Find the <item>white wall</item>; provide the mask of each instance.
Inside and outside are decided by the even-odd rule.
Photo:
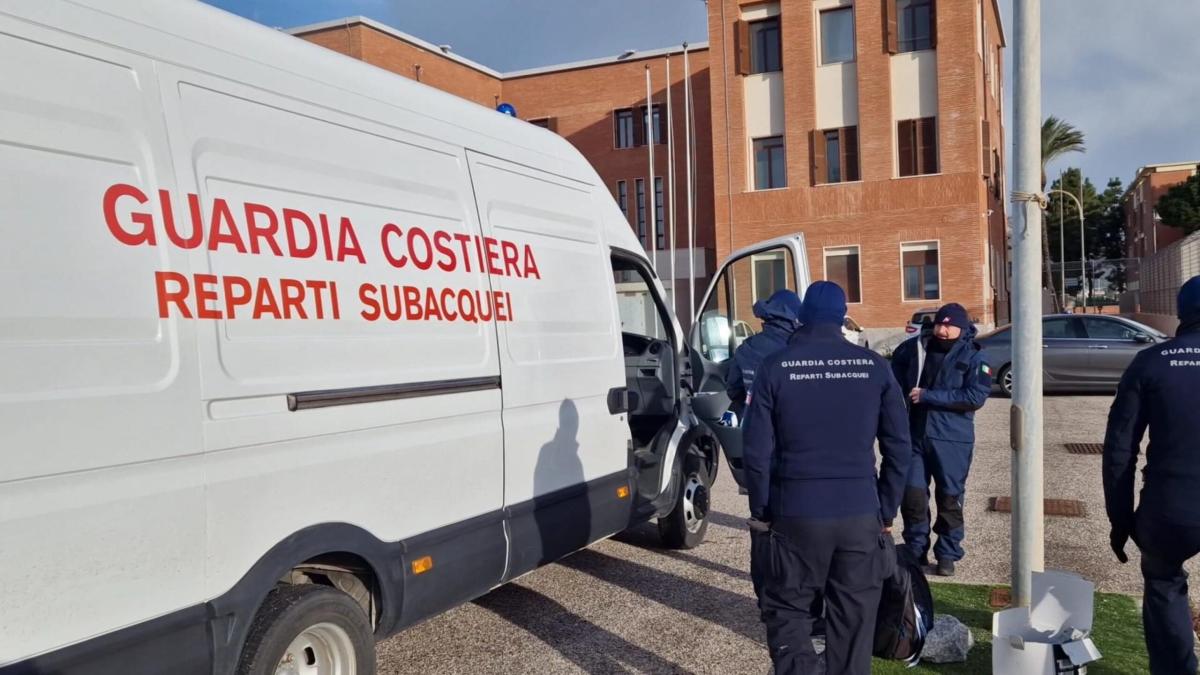
[[[750,139],[782,135],[784,130],[783,72],[773,72],[748,75],[743,78],[745,91],[744,99],[747,134]]]
[[[818,129],[829,129],[847,126],[857,126],[859,117],[858,110],[857,64],[853,62],[817,66],[816,71],[816,125]]]
[[[937,60],[937,52],[933,50],[895,54],[891,60],[891,88],[893,121],[897,121],[937,116],[938,107]]]

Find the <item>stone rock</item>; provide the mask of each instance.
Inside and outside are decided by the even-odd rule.
[[[968,654],[974,643],[974,639],[970,631],[963,623],[953,616],[941,614],[935,617],[934,625],[927,638],[921,654],[921,661],[933,663],[956,663],[965,662]]]

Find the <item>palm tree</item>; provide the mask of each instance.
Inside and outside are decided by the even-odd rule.
[[[1041,131],[1041,184],[1043,192],[1047,185],[1046,166],[1052,161],[1068,153],[1086,151],[1084,133],[1066,121],[1050,116],[1045,119]],[[1044,287],[1054,289],[1048,231],[1042,227],[1042,243],[1044,255],[1044,266],[1043,281]],[[1057,307],[1060,298],[1059,293],[1054,293],[1054,301]],[[1060,311],[1065,308],[1059,307]]]

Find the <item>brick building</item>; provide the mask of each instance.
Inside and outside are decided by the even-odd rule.
[[[716,241],[717,258],[753,242],[797,231],[805,233],[812,276],[841,282],[853,303],[849,311],[865,326],[886,329],[902,326],[917,308],[960,301],[980,323],[991,324],[1008,320],[1007,245],[1005,210],[1001,54],[1005,41],[995,0],[813,0],[774,2],[709,0]]]
[[[575,145],[597,169],[649,252],[651,232],[656,232],[656,265],[667,289],[677,288],[677,316],[688,317],[688,236],[685,179],[684,61],[682,47],[644,52],[507,73],[501,73],[398,30],[361,16],[290,29],[291,34],[491,108],[504,101],[513,105],[521,118],[559,133]],[[698,302],[713,268],[713,183],[708,50],[705,44],[688,47],[695,144],[696,247],[693,252]],[[667,64],[670,68],[671,122],[675,140],[675,186],[676,284],[670,283],[670,193],[667,146]],[[650,71],[653,119],[646,119],[646,71]],[[654,182],[650,181],[648,140],[654,140]]]
[[[1183,182],[1196,173],[1199,162],[1186,162],[1182,163],[1149,165],[1139,168],[1135,177],[1122,198],[1125,220],[1125,258],[1142,259],[1152,256],[1160,250],[1184,238],[1182,229],[1161,224],[1158,219],[1156,209],[1157,202],[1170,188]],[[1137,267],[1133,267],[1129,281],[1129,291],[1138,290]]]
[[[696,249],[697,301],[717,259],[756,241],[802,231],[806,236],[811,276],[836,280],[849,290],[852,314],[863,326],[894,334],[915,310],[953,300],[963,303],[981,324],[1007,321],[1008,309],[1001,54],[1005,41],[995,0],[788,0],[782,2],[708,0],[710,43],[689,49],[696,146]],[[685,197],[683,49],[658,50],[508,73],[498,72],[378,22],[356,17],[289,30],[299,37],[490,107],[502,101],[513,103],[521,117],[562,134],[589,157],[649,250],[653,204],[660,204],[658,233],[668,229],[670,206],[666,145],[666,70],[670,65],[675,161],[678,314],[687,317],[687,222]],[[737,271],[755,300],[770,293],[785,266],[765,255]],[[660,275],[668,280],[668,236],[662,234],[655,255]],[[647,121],[645,73],[651,73],[654,121]],[[655,141],[655,185],[649,180],[647,141]]]

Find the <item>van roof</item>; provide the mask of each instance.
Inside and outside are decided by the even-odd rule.
[[[465,132],[456,141],[470,147],[470,136],[483,136],[555,159],[569,175],[592,183],[594,172],[580,153],[561,136],[467,100],[284,33],[195,0],[165,3],[130,0],[63,0],[65,2],[174,37],[177,41],[136,39],[122,40],[115,45],[153,58],[201,69],[204,60],[196,55],[213,49],[235,58],[249,60],[289,74],[380,101]],[[84,16],[75,21],[60,12],[45,12],[55,18],[55,27],[91,36],[101,30]],[[223,69],[217,75],[234,77]],[[112,35],[107,31],[103,37],[112,42]]]

